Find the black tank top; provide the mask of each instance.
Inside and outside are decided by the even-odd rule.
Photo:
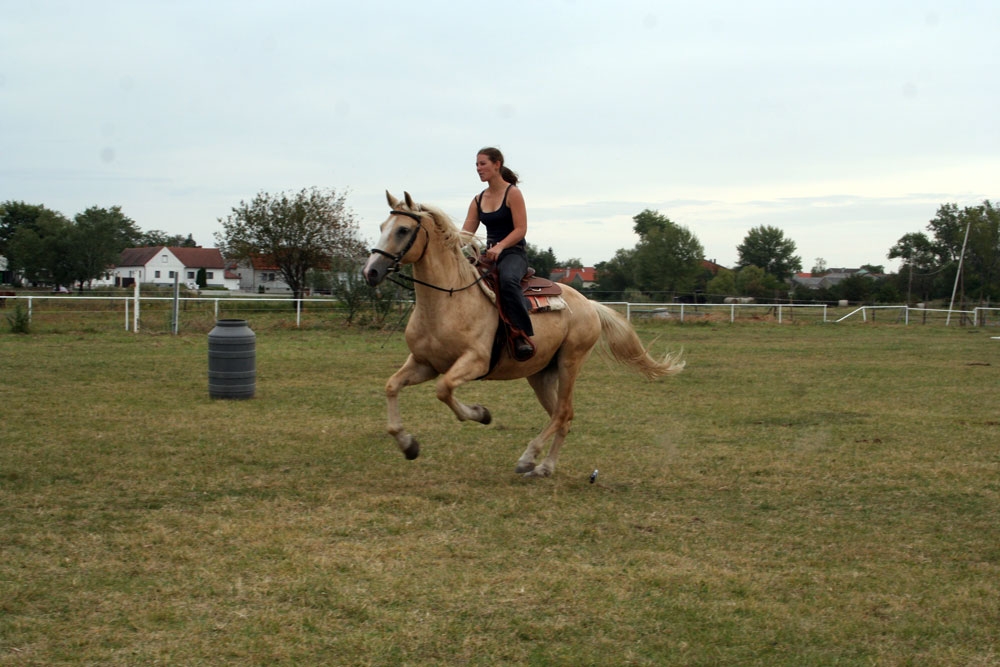
[[[512,185],[507,185],[501,205],[497,210],[492,212],[483,212],[481,202],[485,189],[476,199],[479,222],[487,228],[487,244],[492,245],[498,243],[507,237],[514,229],[512,213],[507,204],[507,194]],[[525,247],[525,240],[523,239],[517,243],[515,247]]]

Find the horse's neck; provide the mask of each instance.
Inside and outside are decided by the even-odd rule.
[[[466,304],[470,302],[486,302],[482,291],[473,283],[477,280],[472,271],[464,272],[459,270],[459,263],[468,261],[463,257],[456,258],[454,254],[438,248],[428,248],[428,251],[422,259],[413,265],[414,278],[440,289],[416,283],[414,287],[416,294],[416,307],[433,310],[452,309],[459,304]]]

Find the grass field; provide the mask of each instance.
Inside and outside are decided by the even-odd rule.
[[[403,392],[403,419],[422,444],[421,458],[408,463],[385,433],[384,382],[406,356],[401,335],[334,327],[300,330],[251,322],[257,332],[257,397],[249,401],[212,401],[207,395],[205,334],[62,333],[0,336],[0,665],[502,665],[828,665],[1000,665],[1000,343],[988,329],[879,325],[641,323],[640,334],[658,350],[684,348],[689,367],[677,377],[651,384],[595,354],[577,386],[577,417],[553,479],[523,480],[512,473],[516,458],[545,421],[526,383],[475,383],[461,391],[462,400],[486,403],[495,417],[491,426],[456,422],[427,384]]]

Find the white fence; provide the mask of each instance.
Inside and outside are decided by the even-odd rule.
[[[301,298],[254,296],[208,296],[186,297],[125,295],[110,296],[46,295],[21,295],[4,297],[10,303],[26,303],[29,320],[39,307],[54,315],[58,313],[115,313],[125,330],[137,331],[144,327],[143,310],[155,309],[157,322],[168,320],[170,329],[176,333],[183,318],[218,319],[262,312],[279,313],[282,317],[294,315],[295,327],[302,327],[304,312],[344,313],[340,303],[333,298]],[[976,308],[972,310],[957,310],[914,308],[906,306],[863,306],[850,310],[819,304],[781,304],[773,303],[725,304],[649,303],[605,302],[631,320],[646,319],[682,322],[713,320],[730,322],[760,320],[781,323],[788,321],[825,322],[837,323],[850,321],[871,322],[878,321],[905,324],[953,324],[983,326],[1000,324],[1000,308]],[[164,324],[153,325],[153,330],[164,331]],[[80,304],[81,310],[74,311],[73,304]]]
[[[675,319],[680,322],[693,319],[703,319],[707,316],[726,317],[732,323],[738,319],[763,318],[772,318],[780,323],[790,318],[794,319],[796,313],[809,313],[809,319],[828,321],[828,306],[824,304],[774,304],[762,303],[740,304],[687,304],[683,303],[641,304],[622,302],[604,302],[611,307],[624,307],[626,317],[630,320],[634,318]]]
[[[975,326],[984,326],[987,322],[987,316],[989,312],[994,311],[1000,312],[998,308],[976,308],[970,311],[964,310],[916,308],[904,306],[862,306],[836,320],[837,323],[853,318],[858,317],[867,322],[870,313],[874,321],[876,313],[880,311],[897,312],[905,324],[910,324],[911,314],[916,318],[926,318],[928,314],[946,315],[945,320],[946,325],[950,324],[953,317],[958,322],[964,322],[966,317]]]

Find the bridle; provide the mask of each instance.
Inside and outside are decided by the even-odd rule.
[[[413,285],[406,285],[395,280],[391,274],[398,273],[400,278],[443,292],[447,292],[449,296],[456,292],[462,291],[471,288],[483,280],[484,276],[481,272],[477,279],[464,287],[456,288],[445,288],[422,281],[413,277],[400,273],[402,259],[412,248],[421,229],[429,239],[429,233],[422,225],[423,220],[422,216],[412,212],[392,209],[390,215],[399,215],[408,217],[416,221],[417,225],[403,249],[395,255],[389,253],[379,248],[372,248],[370,253],[381,255],[391,260],[392,264],[388,271],[388,279],[398,285],[406,289],[414,290]]]
[[[399,215],[409,217],[417,222],[417,226],[413,229],[413,233],[403,249],[398,253],[393,255],[379,248],[371,248],[371,254],[379,254],[390,259],[393,263],[390,269],[390,273],[394,273],[399,271],[402,258],[411,250],[416,240],[419,231],[423,230],[425,234],[430,234],[422,226],[422,217],[414,213],[405,211],[391,210],[391,215]]]

